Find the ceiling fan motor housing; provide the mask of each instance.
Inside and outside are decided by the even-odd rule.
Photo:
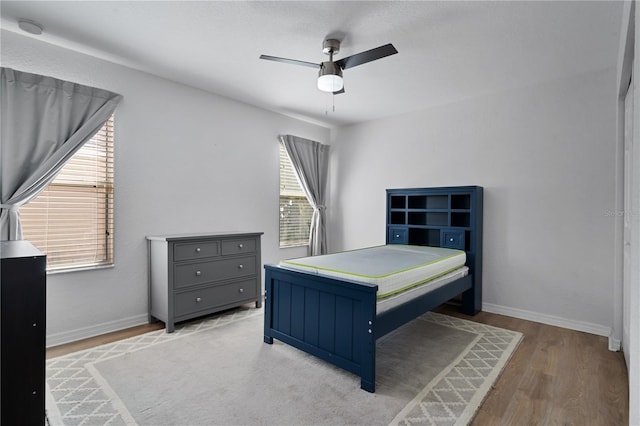
[[[319,77],[326,75],[334,75],[342,77],[343,73],[342,74],[342,70],[339,65],[338,66],[335,62],[327,61],[326,62],[322,62],[322,64],[319,73]]]

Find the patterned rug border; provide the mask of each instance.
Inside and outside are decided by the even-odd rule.
[[[422,318],[440,325],[477,334],[477,336],[457,358],[425,387],[392,421],[390,425],[417,425],[421,424],[432,425],[466,425],[470,423],[521,342],[523,337],[522,333],[433,312],[429,312]],[[476,380],[470,380],[459,371],[466,370],[467,375],[471,369],[476,375]],[[445,401],[441,395],[447,393],[455,395],[452,401]],[[487,360],[495,361],[495,365],[490,365]],[[491,353],[500,351],[499,357]],[[485,354],[489,356],[484,358],[479,354]],[[459,406],[465,407],[460,413]],[[483,374],[483,370],[488,370],[488,374]]]
[[[241,309],[192,322],[178,325],[174,333],[168,334],[163,329],[47,360],[47,416],[49,426],[74,425],[137,425],[123,403],[98,372],[93,364],[228,324],[264,314],[262,309]],[[421,319],[444,326],[473,333],[476,337],[459,356],[426,386],[392,421],[390,425],[413,425],[417,424],[434,425],[465,425],[471,421],[523,338],[521,333],[446,315],[430,312]]]

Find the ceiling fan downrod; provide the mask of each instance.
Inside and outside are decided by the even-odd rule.
[[[338,53],[340,49],[340,41],[335,39],[328,39],[323,42],[323,52],[329,56],[329,61],[322,62],[319,72],[318,79],[318,88],[323,91],[334,93],[343,90],[342,70],[340,66],[333,62],[333,55]]]

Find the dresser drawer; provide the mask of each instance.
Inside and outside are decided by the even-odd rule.
[[[256,251],[256,239],[239,239],[237,240],[228,240],[222,241],[222,255],[230,255],[248,253],[252,253]]]
[[[220,245],[218,241],[205,241],[201,242],[187,243],[174,244],[174,260],[178,261],[220,256]]]
[[[214,260],[206,262],[200,262],[174,265],[174,287],[177,288],[195,285],[221,280],[251,275],[256,274],[256,265],[257,261],[255,256],[247,256],[238,258]]]
[[[174,303],[175,315],[180,316],[220,306],[231,304],[240,301],[257,297],[257,288],[256,279],[245,280],[232,283],[212,286],[180,293],[175,295]]]

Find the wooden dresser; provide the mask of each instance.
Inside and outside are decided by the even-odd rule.
[[[149,282],[149,321],[161,320],[165,323],[167,333],[174,332],[174,323],[238,306],[254,301],[257,308],[261,307],[261,256],[260,239],[262,232],[252,233],[224,233],[148,236]]]

